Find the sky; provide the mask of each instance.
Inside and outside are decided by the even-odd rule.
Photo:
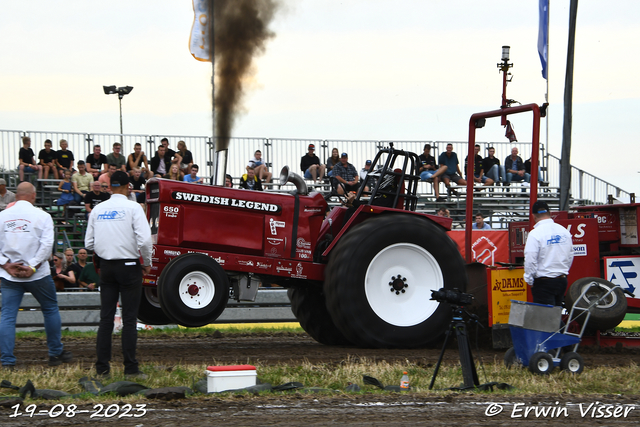
[[[524,104],[545,102],[548,82],[542,78],[537,48],[538,26],[538,0],[284,0],[270,27],[275,34],[246,79],[246,94],[232,134],[236,137],[298,138],[358,140],[424,140],[467,141],[470,114],[499,108],[503,81],[497,67],[503,45],[511,45],[512,81],[508,86],[507,96]],[[0,85],[0,129],[105,133],[120,132],[117,96],[104,96],[102,85],[133,86],[134,90],[122,100],[124,133],[183,135],[211,135],[211,64],[194,60],[187,47],[194,15],[190,0],[168,0],[18,1],[0,0]],[[640,195],[640,145],[640,129],[634,125],[640,108],[640,89],[635,76],[640,64],[640,2],[633,0],[600,1],[581,0],[578,8],[573,99],[572,164],[613,184]],[[564,89],[570,0],[550,0],[548,151],[559,157],[562,143]],[[477,141],[506,141],[499,119],[492,119],[477,133]],[[510,117],[520,141],[531,141],[531,114]],[[547,143],[546,122],[542,123],[541,141]]]

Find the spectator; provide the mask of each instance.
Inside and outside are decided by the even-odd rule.
[[[423,149],[423,153],[419,157],[420,163],[417,168],[417,173],[422,181],[429,181],[433,183],[434,193],[437,202],[443,202],[447,200],[439,195],[439,188],[440,176],[446,172],[447,166],[442,165],[438,168],[436,165],[436,160],[430,153],[431,146],[428,142]]]
[[[129,200],[137,203],[137,198],[136,193],[133,192],[133,184],[129,181],[128,185],[127,186],[127,193],[126,195]],[[131,178],[129,175],[129,179]]]
[[[177,143],[178,153],[181,158],[181,162],[179,165],[181,171],[185,176],[191,172],[191,167],[193,164],[193,157],[191,152],[187,148],[185,142],[181,140]]]
[[[182,173],[179,168],[178,164],[172,164],[169,171],[163,178],[173,180],[179,181],[183,181],[184,177]]]
[[[499,184],[500,182],[505,183],[505,171],[504,166],[501,165],[499,160],[495,156],[495,147],[488,147],[488,156],[482,160],[483,170],[485,171],[485,175],[492,179],[494,183]]]
[[[472,229],[481,230],[490,230],[491,226],[487,223],[484,222],[484,219],[481,213],[476,213],[475,216],[475,221],[472,225]]]
[[[52,150],[52,141],[48,139],[44,141],[44,149],[40,150],[38,157],[39,163],[43,170],[43,178],[48,179],[50,171],[52,172],[55,180],[59,177],[57,168],[55,164],[56,152]]]
[[[16,318],[25,292],[30,292],[40,304],[43,317],[49,352],[49,366],[57,366],[72,359],[71,352],[65,351],[61,339],[61,321],[58,307],[56,302],[55,287],[47,267],[47,260],[54,242],[53,222],[49,214],[35,207],[36,193],[35,187],[29,183],[20,183],[17,188],[16,197],[18,201],[14,207],[0,213],[0,223],[4,225],[0,233],[0,265],[2,308],[0,315],[0,343],[2,368],[9,371],[15,368],[16,359],[14,355]],[[7,227],[12,223],[18,227]]]
[[[15,202],[16,198],[14,193],[6,189],[6,183],[5,179],[0,178],[0,210],[5,210],[10,203]]]
[[[72,279],[75,284],[75,277],[73,271],[69,272],[67,270],[67,265],[65,256],[61,252],[56,252],[53,256],[53,265],[51,268],[51,275],[54,281],[55,287],[57,291],[63,291],[67,288],[72,287]]]
[[[359,175],[360,181],[364,183],[368,174],[369,174],[372,162],[371,160],[366,160],[365,164],[363,168],[359,173]],[[370,191],[370,187],[368,185],[365,187],[365,191]],[[369,181],[372,182],[374,181]]]
[[[84,198],[84,195],[91,191],[91,185],[94,180],[93,176],[86,172],[85,162],[83,160],[79,160],[77,164],[78,168],[78,172],[72,176],[72,180],[74,200],[78,204],[82,202]]]
[[[107,155],[107,160],[109,165],[116,164],[116,170],[121,170],[125,173],[127,171],[126,166],[127,162],[124,156],[121,152],[122,150],[122,144],[116,141],[113,145],[113,152]]]
[[[459,166],[457,155],[453,150],[453,146],[450,142],[446,147],[446,151],[439,155],[438,163],[440,167],[444,166],[448,167],[442,175],[442,180],[449,191],[453,194],[457,194],[457,190],[451,189],[450,181],[454,182],[458,185],[466,185],[467,181],[462,178]]]
[[[111,195],[107,192],[101,192],[101,185],[105,185],[105,189],[109,189],[107,184],[103,184],[99,181],[94,181],[92,184],[92,192],[86,194],[84,198],[85,208],[87,215],[100,203],[109,199]]]
[[[317,178],[322,179],[324,176],[325,167],[320,162],[319,158],[315,154],[315,148],[314,144],[308,144],[308,153],[302,157],[300,167],[303,173],[305,179],[313,179],[314,182],[317,182]]]
[[[474,177],[474,183],[479,183],[485,186],[493,185],[494,181],[488,177],[484,174],[483,163],[483,158],[479,155],[480,149],[480,145],[476,144],[474,148],[474,167],[473,171]],[[465,174],[467,173],[467,169],[468,155],[465,159]]]
[[[145,204],[146,199],[146,195],[144,187],[146,182],[145,178],[142,176],[142,172],[140,168],[136,167],[132,170],[132,175],[130,178],[130,182],[133,187],[131,191],[135,194],[137,203]]]
[[[56,154],[56,160],[58,171],[62,178],[62,172],[66,169],[74,173],[73,165],[74,167],[74,156],[72,152],[67,149],[68,145],[67,141],[65,139],[61,139],[59,143],[60,147]]]
[[[333,148],[331,157],[327,158],[326,165],[327,176],[332,177],[333,175],[333,170],[334,166],[338,164],[340,161],[340,153],[338,149],[337,148]]]
[[[233,188],[233,179],[231,175],[227,174],[225,176],[225,184],[224,186],[228,188]]]
[[[443,217],[450,218],[450,211],[445,207],[440,207],[438,211],[437,212],[437,216],[441,216]]]
[[[75,265],[74,272],[76,275],[76,282],[78,285],[78,280],[80,276],[81,273],[86,266],[87,265],[88,251],[84,248],[82,248],[78,250],[77,257],[77,262],[73,265]]]
[[[79,286],[84,290],[93,291],[98,290],[99,284],[99,276],[96,271],[95,266],[93,262],[86,264],[81,273],[78,280]]]
[[[107,157],[103,154],[101,154],[101,145],[94,145],[93,150],[93,154],[87,156],[86,161],[86,171],[93,175],[95,181],[100,177],[100,175],[107,172],[108,162]]]
[[[68,282],[72,285],[68,287],[77,287],[77,277],[78,279],[82,269],[75,261],[74,258],[74,252],[72,248],[67,248],[64,253],[66,266],[65,273],[69,278]]]
[[[139,168],[144,178],[148,179],[152,177],[153,175],[150,170],[146,155],[142,150],[140,143],[134,143],[134,152],[128,156],[127,165],[127,170],[132,176],[132,169]]]
[[[524,162],[525,172],[530,175],[531,175],[531,157],[530,155],[529,159]],[[538,182],[543,182],[541,169],[539,165],[538,168]]]
[[[161,178],[170,170],[171,162],[167,161],[166,152],[166,148],[164,145],[160,145],[155,155],[151,160],[150,168],[154,176]]]
[[[176,164],[180,165],[181,162],[182,164],[182,158],[180,154],[169,148],[169,142],[167,138],[166,137],[161,139],[161,143],[165,148],[165,161],[166,161],[172,164]]]
[[[189,175],[185,175],[183,180],[185,182],[202,184],[204,181],[204,179],[196,176],[199,170],[199,166],[195,164],[194,163],[191,167]]]
[[[256,150],[253,159],[250,160],[248,166],[254,167],[254,171],[260,181],[264,180],[267,183],[271,182],[272,177],[272,173],[268,171],[268,169],[266,165],[261,158],[262,154],[260,150]]]
[[[240,180],[239,188],[247,189],[250,190],[263,191],[262,185],[260,180],[255,176],[255,170],[251,167],[247,167],[247,173],[242,176]]]
[[[525,172],[524,163],[521,158],[518,154],[518,147],[513,147],[511,151],[511,155],[505,159],[506,185],[509,186],[512,181],[517,182],[524,181],[528,183],[530,179],[530,175]]]
[[[348,162],[348,157],[347,153],[341,153],[341,161],[334,168],[334,174],[333,178],[337,180],[337,190],[338,194],[342,195],[351,191],[357,191],[359,187],[359,176],[354,166]]]
[[[106,186],[108,192],[111,193],[110,179],[113,174],[114,173],[115,173],[117,169],[117,165],[113,164],[109,164],[107,173],[101,175],[98,180],[101,184],[103,186],[107,185]]]
[[[63,225],[68,217],[68,213],[67,206],[74,201],[73,189],[71,181],[71,170],[64,170],[63,174],[64,178],[59,184],[58,189],[61,193],[60,197],[56,201],[56,206],[64,206],[64,218]]]
[[[24,181],[24,173],[30,173],[37,172],[38,176],[38,179],[42,179],[42,166],[38,165],[35,159],[35,155],[33,151],[30,147],[31,143],[30,137],[26,136],[22,138],[23,146],[19,151],[19,178],[20,182]]]

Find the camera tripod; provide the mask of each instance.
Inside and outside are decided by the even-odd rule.
[[[471,351],[470,342],[467,330],[467,321],[463,317],[464,313],[473,322],[478,322],[478,316],[469,313],[462,306],[452,306],[453,316],[446,334],[444,343],[438,360],[435,369],[431,382],[429,386],[429,391],[433,388],[449,339],[453,331],[455,331],[463,377],[464,384],[464,388],[470,388],[477,387],[479,383],[478,377]]]

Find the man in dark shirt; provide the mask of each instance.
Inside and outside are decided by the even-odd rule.
[[[94,145],[93,149],[93,153],[86,157],[86,168],[87,172],[92,174],[95,180],[97,180],[101,174],[108,172],[102,165],[108,165],[107,157],[103,154],[101,154],[101,145]]]
[[[240,182],[239,188],[242,188],[250,190],[263,191],[262,185],[260,180],[256,177],[255,173],[255,169],[252,167],[247,167],[247,174],[245,174],[241,177]]]
[[[529,184],[530,178],[530,174],[526,173],[523,160],[518,154],[518,147],[513,147],[511,151],[511,155],[505,159],[506,184],[508,187],[513,180],[515,182],[524,181]]]
[[[85,203],[85,209],[88,216],[93,209],[100,203],[109,199],[111,195],[107,192],[101,192],[101,185],[100,181],[94,181],[92,184],[92,191],[86,194],[84,199]]]
[[[491,178],[487,177],[484,173],[483,164],[483,158],[479,155],[480,149],[480,145],[476,144],[474,148],[474,165],[473,172],[474,176],[473,179],[474,183],[478,183],[486,186],[491,186],[494,182]],[[465,174],[467,173],[468,155],[465,159]],[[467,179],[470,179],[467,175]]]
[[[68,145],[67,141],[64,139],[60,139],[60,147],[61,149],[57,151],[56,155],[57,155],[56,159],[58,166],[58,172],[60,173],[66,169],[73,171],[74,161],[74,156],[72,152],[67,149]]]
[[[145,203],[146,195],[144,187],[146,180],[142,174],[141,169],[138,167],[133,168],[131,173],[130,182],[133,187],[130,191],[135,194],[137,202],[142,204]]]
[[[488,156],[483,159],[483,170],[485,171],[485,175],[492,179],[498,186],[501,181],[504,183],[505,175],[504,167],[500,163],[499,159],[495,157],[495,147],[488,147]]]
[[[309,144],[308,149],[308,153],[304,155],[301,159],[300,167],[303,173],[305,179],[313,179],[315,183],[319,177],[320,180],[323,178],[325,170],[325,165],[321,164],[319,158],[315,154],[315,148],[314,144]]]
[[[437,202],[443,202],[447,200],[439,195],[439,184],[440,180],[439,178],[447,169],[447,167],[443,165],[438,168],[436,165],[436,160],[430,153],[431,146],[428,142],[424,147],[424,152],[419,157],[420,163],[417,167],[417,173],[420,177],[422,181],[429,181],[433,182],[434,193]]]
[[[161,139],[161,145],[165,147],[165,161],[171,163],[169,164],[177,163],[179,166],[182,161],[182,157],[179,152],[177,152],[169,148],[169,142],[167,138],[166,137]],[[167,169],[168,173],[169,169]]]
[[[19,151],[19,176],[20,182],[24,181],[24,172],[29,173],[38,172],[38,179],[42,179],[42,167],[36,164],[34,151],[30,148],[31,144],[30,137],[26,136],[22,138],[23,146]]]
[[[45,148],[40,151],[38,157],[40,166],[43,168],[43,176],[46,180],[49,176],[49,172],[52,172],[55,179],[59,178],[57,169],[55,165],[56,153],[52,148],[52,141],[48,139],[44,143]]]
[[[166,148],[164,145],[160,145],[155,155],[151,160],[150,168],[153,173],[153,175],[160,178],[170,171],[171,161],[167,159],[166,154]]]
[[[347,153],[342,153],[340,163],[334,166],[333,173],[333,177],[338,181],[337,190],[338,194],[342,195],[346,192],[357,191],[360,185],[358,172],[353,165],[348,162],[348,157]]]
[[[453,146],[450,142],[446,147],[446,151],[441,153],[439,156],[438,162],[440,166],[448,166],[445,172],[442,176],[442,180],[449,191],[453,194],[457,194],[456,189],[451,189],[450,181],[454,181],[457,185],[462,186],[466,185],[466,181],[462,178],[457,155],[453,150]]]

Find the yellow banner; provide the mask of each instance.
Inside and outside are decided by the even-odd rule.
[[[210,36],[209,38],[208,12],[209,14],[208,7],[209,0],[193,0],[194,20],[190,36],[189,43],[190,52],[198,61],[211,62],[209,44]]]
[[[523,278],[524,268],[517,268],[510,270],[506,269],[496,269],[490,271],[490,279],[489,286],[491,287],[489,308],[491,325],[499,324],[508,324],[511,304],[511,300],[527,301],[527,288]]]

